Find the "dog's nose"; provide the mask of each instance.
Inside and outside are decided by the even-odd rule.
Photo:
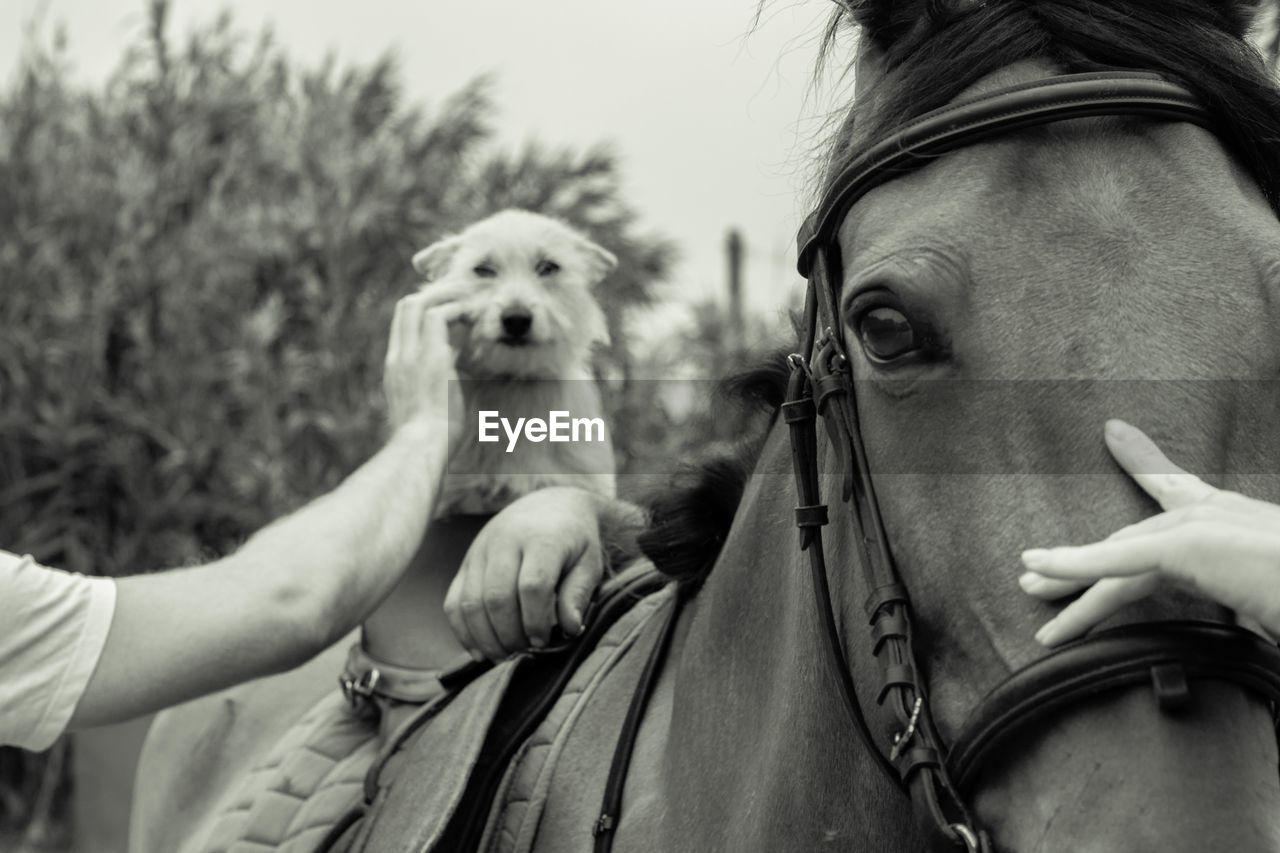
[[[531,313],[526,309],[509,309],[502,314],[501,320],[505,333],[512,338],[521,338],[525,336],[531,327],[533,320]]]

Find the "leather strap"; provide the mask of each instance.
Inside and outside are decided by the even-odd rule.
[[[982,700],[960,731],[947,762],[959,787],[969,791],[986,758],[996,752],[1006,739],[1079,702],[1110,690],[1151,684],[1161,708],[1176,714],[1191,705],[1189,682],[1208,678],[1242,685],[1275,705],[1280,704],[1280,649],[1248,630],[1225,624],[1187,620],[1134,624],[1108,630],[1066,645],[1009,676]]]
[[[856,732],[894,787],[903,787],[903,781],[893,764],[880,748],[866,721],[842,643],[829,641],[831,637],[838,637],[828,584],[821,527],[801,525],[801,549],[808,551],[813,586],[823,642],[824,657],[854,722]],[[797,490],[801,507],[796,511],[820,509],[825,518],[826,506],[820,503],[814,423],[818,414],[810,393],[810,385],[803,363],[798,356],[793,356],[787,401],[784,406],[791,433]]]
[[[353,708],[357,709],[376,698],[383,698],[405,703],[420,704],[438,696],[443,689],[439,679],[441,671],[437,669],[421,669],[391,665],[374,658],[365,651],[361,642],[357,642],[351,646],[343,673],[338,679],[343,693]]]
[[[1069,119],[1106,116],[1136,116],[1155,120],[1189,122],[1215,131],[1214,117],[1191,92],[1148,71],[1112,71],[1055,76],[992,92],[926,113],[871,147],[851,163],[832,184],[814,214],[807,219],[799,234],[798,270],[807,279],[818,251],[836,242],[838,228],[851,206],[871,189],[923,165],[942,154],[1012,131]]]
[[[609,853],[612,849],[614,837],[621,814],[622,800],[628,768],[641,723],[664,663],[685,598],[686,588],[679,588],[668,610],[633,694],[617,741],[606,784],[600,814],[593,825],[594,853]]]

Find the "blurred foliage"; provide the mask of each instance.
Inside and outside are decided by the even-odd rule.
[[[407,259],[421,247],[502,207],[516,206],[558,215],[581,228],[620,257],[617,271],[600,287],[614,342],[600,369],[618,384],[615,407],[627,409],[631,371],[626,316],[648,302],[675,255],[669,240],[641,231],[636,213],[621,196],[618,161],[606,146],[577,152],[531,142],[511,153],[496,145],[489,81],[480,79],[428,108],[407,101],[396,64],[389,56],[366,67],[303,67],[276,44],[269,31],[248,39],[226,15],[179,43],[166,32],[167,3],[151,0],[146,31],[130,44],[106,85],[89,89],[72,84],[68,52],[60,37],[48,48],[30,38],[16,74],[0,94],[0,435],[0,546],[81,573],[117,575],[196,562],[234,549],[251,531],[330,488],[374,451],[382,437],[381,367],[393,302],[417,285]],[[22,844],[37,847],[65,840],[55,826],[65,748],[44,757],[0,749],[0,840],[27,826]]]

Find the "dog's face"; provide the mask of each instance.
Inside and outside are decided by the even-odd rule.
[[[610,342],[605,318],[590,290],[616,266],[616,257],[561,222],[528,211],[506,210],[481,221],[416,253],[413,268],[427,279],[426,288],[449,288],[463,307],[470,325],[460,342],[459,370],[474,378],[515,378],[554,379],[582,373],[589,363],[593,344]]]

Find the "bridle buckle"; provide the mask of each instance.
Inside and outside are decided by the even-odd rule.
[[[966,849],[966,853],[981,853],[983,848],[978,836],[968,825],[961,823],[951,823],[948,828],[963,842]]]
[[[894,736],[890,756],[890,761],[896,761],[903,751],[913,739],[923,702],[922,697],[917,696],[913,705],[913,709],[907,725],[904,731]]]

